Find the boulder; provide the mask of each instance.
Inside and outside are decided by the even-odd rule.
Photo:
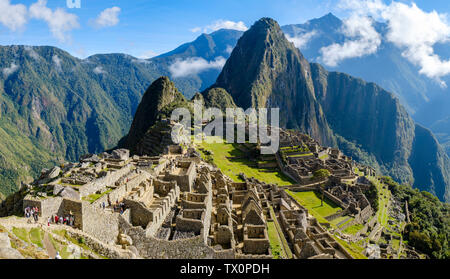
[[[59,191],[57,195],[64,198],[68,198],[78,200],[80,199],[80,194],[75,190],[71,187],[62,187],[63,189]],[[56,189],[56,186],[55,187]],[[54,191],[55,193],[55,190]]]
[[[23,259],[23,256],[16,250],[12,248],[11,249],[10,237],[9,239],[8,233],[0,233],[0,259]]]
[[[57,196],[63,191],[65,187],[60,185],[54,185],[53,191],[53,195],[56,196]]]
[[[136,247],[134,246],[128,246],[127,249],[128,250],[134,254],[134,255],[138,257],[140,256],[138,251]]]
[[[56,166],[51,169],[42,169],[41,174],[39,180],[44,180],[48,181],[53,179],[59,176],[61,169],[57,166]]]
[[[112,150],[111,156],[112,154],[113,159],[123,160],[124,161],[129,159],[130,155],[130,151],[126,149],[117,149],[113,151]]]
[[[80,259],[81,257],[82,251],[80,247],[73,244],[69,244],[67,247],[67,252],[71,254],[69,257],[69,259]]]
[[[60,167],[56,166],[54,167],[46,174],[46,178],[50,179],[54,179],[54,178],[58,177],[61,171]]]
[[[132,241],[131,237],[125,234],[120,234],[119,237],[119,244],[123,246],[129,246],[133,245],[133,241]]]
[[[85,154],[87,155],[83,155],[80,159],[80,162],[83,162],[96,163],[100,162],[100,158],[95,154]]]

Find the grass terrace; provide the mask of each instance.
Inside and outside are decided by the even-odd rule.
[[[279,238],[277,230],[273,221],[267,223],[268,227],[268,233],[272,254],[275,260],[276,259],[285,258],[285,254],[283,249],[282,248],[281,241]]]
[[[99,194],[97,194],[95,193],[88,196],[82,198],[82,199],[91,203],[91,204],[93,203],[105,195],[106,195],[113,191],[113,189],[111,188]]]
[[[226,175],[237,182],[242,182],[238,174],[243,173],[248,177],[253,177],[263,182],[270,184],[277,184],[281,186],[285,186],[294,184],[294,182],[283,174],[281,172],[278,168],[270,169],[261,169],[257,167],[257,162],[253,162],[246,158],[246,154],[237,148],[237,144],[232,144],[224,142],[222,143],[214,143],[212,139],[218,140],[221,138],[215,137],[211,137],[197,145],[205,149],[200,151],[204,159],[216,165]]]
[[[302,192],[294,192],[287,190],[285,191],[290,195],[296,200],[303,206],[308,209],[309,213],[315,217],[320,223],[330,223],[324,217],[337,213],[343,209],[341,208],[325,197],[324,199],[323,206],[321,204],[321,194],[314,191]]]
[[[270,214],[273,221],[270,223],[274,223],[272,228],[269,227],[269,237],[272,248],[272,243],[274,243],[275,250],[281,248],[281,253],[277,255],[281,255],[284,259],[292,259],[293,257],[292,252],[289,247],[288,243],[279,224],[272,206],[270,206]],[[274,252],[273,250],[272,253],[275,256]],[[275,241],[277,237],[278,241]]]

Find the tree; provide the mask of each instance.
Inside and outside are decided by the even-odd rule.
[[[313,172],[313,178],[322,179],[327,179],[332,174],[326,169],[320,169]],[[323,206],[324,194],[324,188],[325,184],[323,182],[320,186],[321,192],[322,192],[321,199],[321,206]]]
[[[331,174],[329,170],[325,169],[321,169],[314,171],[313,176],[313,178],[324,179],[325,179],[332,175]]]

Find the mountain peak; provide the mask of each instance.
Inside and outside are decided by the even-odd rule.
[[[307,22],[310,23],[318,23],[323,24],[329,26],[336,26],[342,24],[342,21],[332,13],[331,12],[319,18],[313,19]]]
[[[268,17],[264,17],[256,21],[252,27],[262,27],[266,29],[273,28],[277,28],[278,26],[278,30],[280,28],[278,24],[274,19]]]
[[[178,90],[173,82],[166,76],[162,76],[153,82],[144,94],[141,102],[138,107],[126,141],[126,147],[132,150],[151,126],[160,118],[168,116],[166,114],[172,111],[170,108],[181,106],[187,103],[186,99],[184,97]]]
[[[250,107],[257,108],[281,108],[286,109],[280,125],[287,128],[298,129],[308,133],[321,142],[331,143],[331,138],[326,121],[316,100],[312,83],[309,64],[297,48],[287,40],[277,22],[270,18],[261,18],[241,37],[213,87],[222,88],[232,96],[237,106],[246,109]]]

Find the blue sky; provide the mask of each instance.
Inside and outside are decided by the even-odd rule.
[[[31,45],[50,45],[59,47],[78,57],[85,57],[97,53],[109,53],[116,52],[127,53],[138,57],[164,53],[173,49],[183,43],[194,40],[203,31],[210,32],[214,29],[208,27],[221,20],[235,22],[250,27],[253,22],[264,16],[272,17],[281,24],[303,23],[310,19],[322,16],[330,11],[342,18],[348,17],[348,12],[335,6],[342,0],[220,0],[131,0],[80,0],[81,8],[68,8],[65,0],[40,0],[41,4],[34,17],[26,11],[25,23],[20,24],[20,13],[15,9],[16,5],[22,5],[23,10],[29,11],[38,0],[0,0],[0,8],[5,7],[7,14],[0,15],[0,45],[20,44]],[[423,10],[429,12],[436,9],[439,13],[450,13],[450,1],[446,0],[432,1],[419,0],[414,2]],[[100,24],[96,21],[103,10],[116,7],[116,13],[111,13],[117,20],[107,21]],[[59,8],[63,8],[65,13],[61,18],[62,22],[70,16],[77,16],[65,25],[58,25],[54,12]],[[48,24],[49,20],[63,29],[64,38],[52,31]],[[199,32],[192,32],[196,27]],[[17,20],[16,25],[10,22]],[[411,1],[401,1],[400,2],[411,3]]]

